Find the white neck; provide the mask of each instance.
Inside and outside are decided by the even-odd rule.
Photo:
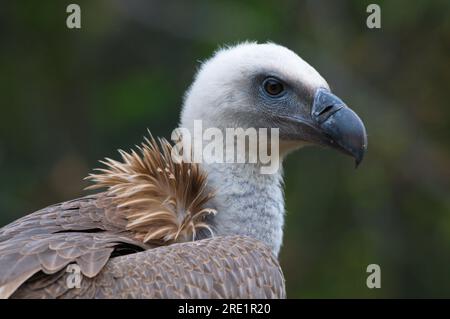
[[[274,254],[278,255],[282,242],[284,218],[284,201],[281,169],[276,174],[261,174],[259,165],[253,164],[202,164],[202,168],[208,172],[208,185],[217,191],[212,203],[219,213],[211,219],[215,235],[245,235],[259,240],[271,247]]]

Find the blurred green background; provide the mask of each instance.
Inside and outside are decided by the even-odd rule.
[[[366,27],[366,7],[371,1],[201,1],[16,1],[2,2],[0,15],[0,225],[53,203],[84,195],[85,182],[81,179],[105,156],[117,157],[116,148],[128,148],[140,142],[148,127],[156,135],[170,137],[170,132],[176,127],[183,93],[190,83],[200,61],[208,57],[219,45],[246,40],[273,41],[289,47],[314,66],[328,81],[336,94],[345,100],[365,121],[369,136],[369,151],[360,169],[354,170],[352,160],[328,149],[309,148],[291,155],[285,164],[287,215],[284,246],[280,257],[290,298],[321,297],[450,297],[450,154],[449,150],[450,110],[450,1],[376,1],[382,8],[382,29],[373,31]],[[65,27],[66,7],[71,2],[79,3],[82,11],[82,30],[70,30]],[[382,273],[382,288],[370,290],[366,286],[366,266],[372,263],[380,264]]]

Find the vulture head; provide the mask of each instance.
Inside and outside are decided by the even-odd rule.
[[[230,127],[279,128],[281,156],[294,149],[307,144],[315,144],[331,147],[353,157],[358,165],[362,160],[367,147],[367,140],[365,128],[360,118],[338,97],[331,92],[328,84],[316,70],[291,50],[279,45],[271,43],[260,44],[254,43],[244,43],[233,47],[221,49],[210,59],[203,63],[194,81],[186,95],[181,118],[181,126],[191,128],[194,120],[203,120],[203,128],[212,127],[225,128]]]

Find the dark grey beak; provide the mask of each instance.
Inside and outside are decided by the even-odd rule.
[[[313,120],[325,136],[324,144],[339,150],[344,153],[351,156],[355,159],[356,167],[360,164],[367,149],[367,136],[365,127],[362,121],[355,112],[350,109],[343,101],[326,89],[318,89],[315,94],[311,115]]]

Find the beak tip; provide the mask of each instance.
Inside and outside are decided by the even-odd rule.
[[[355,159],[355,169],[357,169],[361,163],[362,162],[362,158],[360,159]]]
[[[362,162],[366,152],[367,148],[367,141],[359,151],[354,153],[355,165],[355,169],[358,168],[361,163]]]

